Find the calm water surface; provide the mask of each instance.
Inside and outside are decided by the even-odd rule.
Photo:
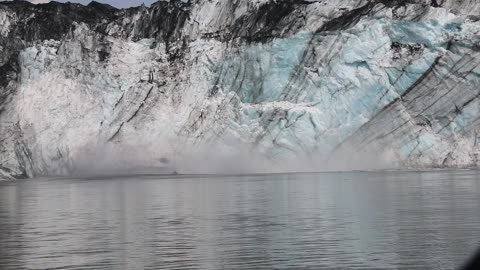
[[[446,171],[442,172],[400,172],[304,174],[229,177],[138,177],[111,179],[50,179],[0,183],[0,269],[442,269],[457,269],[480,245],[480,173],[473,171]]]

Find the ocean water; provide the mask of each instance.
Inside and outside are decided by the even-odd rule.
[[[404,172],[365,172],[231,176],[140,176],[80,179],[41,179],[12,182],[0,182],[0,269],[444,269],[458,269],[480,246],[480,171],[458,171]]]

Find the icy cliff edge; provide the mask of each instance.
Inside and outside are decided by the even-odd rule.
[[[123,169],[130,167],[159,167],[167,159],[182,173],[298,171],[387,168],[479,167],[480,163],[480,4],[476,1],[432,0],[387,1],[380,0],[295,1],[196,0],[192,1],[160,1],[149,7],[119,9],[95,2],[85,6],[69,3],[30,4],[24,1],[0,2],[0,178],[20,178],[47,175],[65,175],[94,171]]]

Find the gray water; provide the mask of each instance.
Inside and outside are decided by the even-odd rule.
[[[350,269],[457,269],[480,245],[480,173],[473,171],[445,171],[441,172],[363,172],[215,177],[211,176],[141,177],[98,179],[46,179],[0,183],[0,269]]]

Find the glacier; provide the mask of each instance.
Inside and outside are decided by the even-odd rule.
[[[166,158],[172,160],[180,172],[191,173],[218,172],[261,172],[329,170],[382,168],[478,168],[480,162],[480,4],[473,0],[414,0],[402,1],[370,0],[304,1],[282,0],[211,0],[177,1],[158,1],[150,7],[119,9],[95,2],[87,5],[51,2],[47,4],[33,5],[27,2],[0,2],[0,178],[20,178],[71,174],[78,171],[104,167],[157,166]]]

